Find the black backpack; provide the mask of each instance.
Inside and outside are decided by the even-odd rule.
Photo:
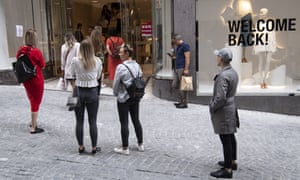
[[[25,81],[30,79],[35,76],[36,76],[36,66],[33,65],[30,60],[28,56],[28,52],[24,54],[22,54],[21,53],[16,62],[12,63],[15,74],[19,83],[23,83]]]
[[[113,47],[112,52],[112,57],[117,60],[120,60],[119,51],[119,47],[118,49],[119,43],[119,38],[118,38],[116,43],[110,38],[109,38],[112,43]]]
[[[133,79],[133,80],[132,84],[130,86],[126,87],[126,89],[130,97],[131,98],[139,100],[140,99],[144,96],[145,92],[146,83],[142,76],[137,75],[137,77],[135,77],[129,67],[123,63],[123,65],[127,68],[131,75]]]

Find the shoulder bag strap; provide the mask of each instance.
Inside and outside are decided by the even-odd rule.
[[[128,70],[130,73],[133,79],[134,78],[135,78],[132,72],[128,66],[126,64],[122,63]]]

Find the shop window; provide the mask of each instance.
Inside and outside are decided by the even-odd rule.
[[[169,53],[172,49],[172,44],[171,40],[172,32],[172,14],[171,16],[172,1],[157,0],[153,0],[153,5],[155,6],[155,10],[153,12],[153,18],[154,16],[153,23],[153,52],[154,58],[153,56],[154,64],[154,71],[156,78],[159,78],[168,79],[172,78],[172,60],[168,55],[168,51]]]
[[[29,28],[33,28],[37,30],[38,36],[38,42],[37,46],[41,49],[45,58],[46,62],[49,62],[48,40],[47,31],[46,8],[45,1],[43,0],[34,1],[34,2],[28,0],[24,1],[14,0],[4,1],[4,6],[7,13],[6,19],[7,33],[7,38],[9,39],[8,44],[9,56],[15,59],[15,55],[17,50],[23,43],[25,33]],[[17,12],[19,13],[12,13]]]
[[[198,61],[199,69],[197,73],[198,88],[197,92],[198,96],[212,92],[213,82],[213,78],[218,69],[215,56],[213,51],[227,46],[232,50],[233,54],[232,66],[239,73],[239,80],[238,95],[268,95],[281,94],[300,93],[300,60],[299,62],[300,50],[299,43],[300,39],[299,22],[300,16],[298,9],[300,2],[291,0],[274,2],[270,0],[235,0],[231,1],[207,0],[197,1],[196,16],[198,22],[199,44],[198,50],[199,57]]]

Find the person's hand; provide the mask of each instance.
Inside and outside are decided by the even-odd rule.
[[[184,69],[184,70],[183,74],[186,75],[190,74],[189,73],[189,70],[188,69]]]
[[[243,63],[247,63],[249,61],[245,58],[242,58],[241,62]]]

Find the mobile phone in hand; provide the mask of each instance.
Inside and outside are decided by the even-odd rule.
[[[173,57],[173,55],[172,54],[168,52],[167,54],[171,57]]]

